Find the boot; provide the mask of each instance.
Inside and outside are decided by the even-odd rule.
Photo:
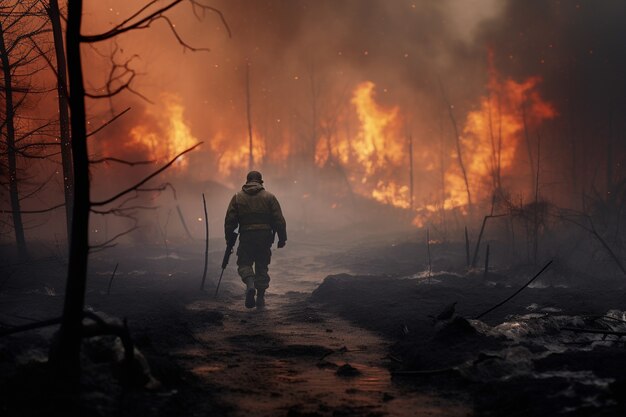
[[[259,309],[263,309],[265,306],[265,297],[264,299],[265,294],[265,290],[264,289],[262,290],[258,290],[258,293],[256,301],[256,308]]]
[[[246,285],[247,287],[246,292],[245,307],[248,308],[254,308],[256,303],[255,304],[255,299],[256,291],[254,287],[254,284],[253,277],[249,277],[251,278],[246,279]]]

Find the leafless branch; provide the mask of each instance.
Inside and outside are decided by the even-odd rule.
[[[187,153],[192,151],[202,144],[204,142],[200,142],[192,147],[182,152],[177,155],[165,165],[143,179],[134,185],[105,200],[91,202],[91,206],[102,206],[108,204],[129,193],[135,191],[139,190],[141,186],[168,168],[179,158]]]
[[[61,207],[65,207],[65,203],[61,203],[59,204],[45,209],[35,210],[20,210],[19,212],[22,214],[37,214],[49,212]],[[11,214],[15,212],[12,210],[0,209],[0,214]]]
[[[131,110],[131,107],[126,108],[126,109],[119,113],[92,132],[88,133],[87,136],[88,137],[95,135],[103,129],[128,112],[129,111]]]
[[[102,158],[94,160],[88,161],[92,164],[97,164],[101,163],[114,162],[131,166],[139,165],[143,165],[152,164],[156,162],[154,160],[138,161],[129,161],[113,157],[104,157],[106,158]]]
[[[139,226],[134,226],[124,231],[119,233],[110,239],[106,241],[101,244],[95,245],[90,245],[89,248],[90,251],[96,249],[102,249],[106,247],[110,247],[109,245],[116,240],[121,237],[131,233],[135,230],[139,228]]]
[[[92,35],[81,35],[81,42],[88,43],[93,43],[107,40],[129,31],[149,28],[154,21],[162,17],[168,11],[184,0],[174,0],[162,7],[150,13],[143,17],[140,17],[144,12],[157,2],[153,0],[126,19],[108,31],[100,34]],[[218,15],[222,23],[225,27],[230,38],[232,35],[230,29],[221,11],[212,7],[202,4],[196,0],[190,0],[191,4],[195,7],[199,8],[204,11],[210,11]],[[139,19],[132,23],[134,19]]]
[[[36,194],[42,189],[49,184],[56,174],[56,173],[53,172],[46,180],[37,186],[34,190],[27,194],[19,197],[19,200],[24,200],[29,198]]]
[[[176,30],[174,25],[168,17],[164,16],[159,16],[153,20],[161,19],[165,20],[170,28],[172,33],[177,40],[183,47],[184,49],[188,49],[193,52],[201,51],[210,52],[210,48],[197,48],[191,46],[183,40]]]

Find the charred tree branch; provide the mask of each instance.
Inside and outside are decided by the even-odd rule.
[[[106,205],[131,192],[139,190],[141,186],[168,168],[179,158],[187,153],[192,151],[202,144],[204,142],[199,142],[199,143],[175,156],[175,157],[162,167],[146,177],[134,185],[105,200],[91,202],[91,206],[101,206]]]

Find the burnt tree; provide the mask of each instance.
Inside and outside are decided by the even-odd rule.
[[[80,49],[81,43],[95,43],[113,39],[119,35],[134,30],[147,28],[156,21],[164,21],[172,31],[177,40],[185,49],[193,51],[200,50],[187,45],[175,30],[175,26],[165,14],[184,0],[172,0],[165,5],[149,11],[155,2],[150,2],[130,17],[106,32],[94,35],[81,35],[83,4],[82,0],[69,0],[66,31],[67,70],[69,85],[69,97],[72,158],[73,156],[74,196],[68,272],[63,312],[59,334],[59,342],[49,356],[60,376],[72,386],[78,387],[80,375],[80,350],[89,248],[89,214],[94,211],[93,207],[101,207],[112,203],[129,193],[143,191],[140,187],[165,170],[177,159],[184,154],[196,148],[198,144],[179,154],[168,163],[132,186],[102,201],[90,201],[89,162],[88,156],[85,99],[111,98],[123,91],[132,91],[130,84],[135,74],[127,65],[121,67],[128,71],[127,80],[114,88],[109,81],[106,94],[88,93],[85,89]],[[194,0],[187,0],[196,11],[217,13],[230,33],[222,14],[218,10]]]
[[[19,194],[17,172],[17,161],[15,139],[15,112],[13,98],[13,79],[12,66],[9,58],[7,41],[3,22],[0,21],[0,59],[2,66],[3,79],[4,85],[6,138],[8,174],[8,182],[13,224],[18,253],[20,259],[26,257],[27,253],[22,216],[21,212]]]
[[[45,9],[51,24],[53,35],[56,63],[57,93],[58,97],[59,119],[59,129],[61,152],[61,158],[63,174],[63,181],[68,243],[70,239],[72,218],[74,186],[72,160],[72,154],[70,138],[69,104],[67,90],[67,73],[65,51],[61,23],[60,10],[57,0],[50,0]]]
[[[3,97],[4,113],[0,127],[4,132],[1,156],[6,157],[4,170],[6,174],[6,188],[9,194],[10,210],[2,210],[11,214],[14,233],[19,257],[24,259],[27,255],[27,250],[24,229],[23,212],[20,201],[37,192],[27,192],[25,197],[20,185],[25,177],[20,169],[20,157],[35,157],[25,152],[32,144],[23,145],[23,142],[40,133],[48,124],[46,123],[33,129],[27,128],[19,114],[30,93],[43,93],[33,86],[31,79],[39,71],[38,60],[42,57],[30,44],[30,40],[45,33],[36,1],[23,2],[16,1],[9,3],[3,2],[0,6],[0,64],[2,68],[2,78],[0,82]]]

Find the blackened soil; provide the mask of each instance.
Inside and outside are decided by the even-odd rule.
[[[357,276],[343,274],[328,277],[312,294],[311,300],[363,327],[384,335],[394,342],[389,351],[395,360],[390,363],[397,383],[414,386],[417,390],[437,387],[442,390],[454,390],[472,395],[476,415],[538,416],[551,415],[624,415],[626,378],[622,371],[626,365],[623,344],[619,343],[582,350],[549,351],[548,347],[526,344],[523,339],[513,342],[501,334],[475,331],[477,325],[468,321],[508,297],[529,278],[501,284],[484,280],[481,276],[461,276],[450,274],[438,274],[429,284],[427,280],[394,278],[389,276]],[[549,286],[550,278],[548,274],[540,288],[527,288],[500,308],[485,316],[480,326],[487,328],[541,310],[540,316],[546,317],[553,314],[587,317],[604,315],[610,309],[625,310],[626,297],[620,288],[608,288],[599,286],[566,288]],[[503,377],[478,373],[482,368],[499,361],[502,353],[514,346],[533,356],[528,373],[517,373],[515,366],[526,366],[526,362],[506,362]],[[451,303],[456,301],[456,314],[452,320],[438,321],[433,319]],[[572,375],[589,377],[581,383],[571,383]],[[558,329],[551,337],[559,338]]]

